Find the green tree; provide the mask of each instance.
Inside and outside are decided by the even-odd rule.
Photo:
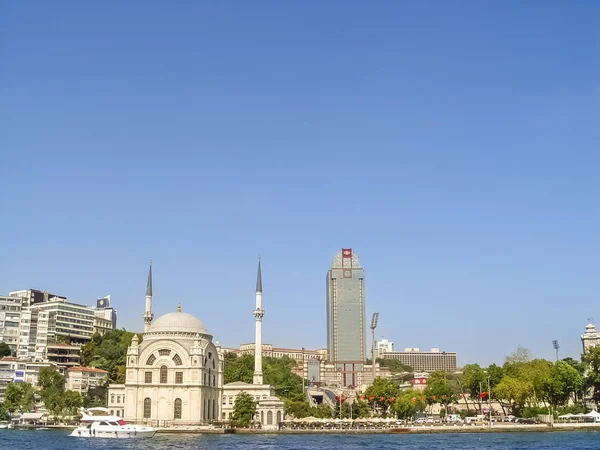
[[[563,361],[558,361],[552,365],[545,390],[548,402],[555,410],[559,406],[566,405],[573,394],[580,390],[583,383],[583,378],[579,372],[569,364]]]
[[[562,359],[562,361],[568,364],[576,370],[579,374],[583,376],[585,371],[585,367],[584,364],[576,360],[571,357],[567,357]]]
[[[10,420],[10,412],[7,407],[2,404],[0,404],[0,421],[6,421]]]
[[[55,387],[48,387],[41,390],[41,397],[47,410],[51,412],[54,416],[58,416],[62,415],[63,408],[65,407],[65,392],[62,390]]]
[[[6,342],[0,342],[0,359],[3,357],[12,355],[12,352],[9,346]]]
[[[96,407],[107,407],[107,385],[100,385],[96,387],[89,389],[87,393],[82,397],[82,403],[85,408]]]
[[[402,364],[399,360],[393,359],[388,359],[376,358],[376,362],[382,367],[389,368],[392,374],[396,374],[403,373],[413,372],[413,369],[409,366]],[[368,365],[370,365],[372,360],[367,358],[366,363]]]
[[[234,353],[226,353],[224,359],[224,383],[226,384],[239,381],[247,383],[252,383],[253,379],[254,365],[254,357],[250,355],[245,355],[239,356]]]
[[[82,406],[83,402],[82,396],[79,392],[73,391],[66,391],[64,394],[64,406],[66,410],[68,415],[72,415],[72,416],[77,414],[77,410]]]
[[[425,410],[426,406],[425,398],[423,393],[415,390],[410,389],[401,393],[392,404],[391,410],[398,418],[409,419],[415,416],[416,414]]]
[[[124,383],[127,350],[131,343],[134,333],[128,332],[124,330],[114,330],[103,335],[96,333],[92,337],[82,348],[82,365],[100,368],[108,372],[107,378],[110,383]]]
[[[446,378],[444,372],[436,371],[430,374],[427,380],[427,384],[424,393],[428,404],[440,403],[446,406],[454,402],[456,398],[451,384]]]
[[[585,387],[592,392],[592,399],[596,404],[600,403],[600,346],[593,346],[582,355],[582,361],[586,370]]]
[[[55,388],[59,390],[64,390],[65,378],[57,370],[53,365],[48,367],[44,367],[39,370],[38,381],[38,385],[42,390],[49,388]]]
[[[245,392],[241,392],[235,397],[233,416],[233,420],[237,426],[248,426],[252,423],[254,416],[256,413],[256,404],[252,396]]]
[[[22,383],[9,383],[6,388],[5,393],[5,399],[4,404],[9,411],[13,412],[19,410],[24,411],[28,411],[33,407],[35,391],[30,383],[20,382]]]

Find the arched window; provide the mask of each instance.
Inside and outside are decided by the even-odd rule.
[[[175,364],[175,365],[180,366],[182,365],[182,361],[180,356],[177,353],[172,359]]]
[[[148,418],[148,420],[151,416],[151,399],[149,398],[145,398],[144,401],[143,418]]]
[[[146,365],[150,366],[153,365],[156,360],[156,358],[154,354],[153,354],[147,359],[146,364]]]
[[[174,400],[174,419],[181,419],[182,415],[182,400],[178,398]]]
[[[282,417],[281,411],[277,411],[277,422],[278,424],[281,423]]]
[[[160,383],[162,384],[166,384],[167,382],[168,369],[167,366],[164,365],[160,367]]]
[[[263,424],[264,424],[264,411],[261,411],[260,414],[260,423]]]
[[[272,411],[268,411],[267,416],[267,425],[272,425],[273,423],[273,415]]]
[[[213,375],[213,386],[216,386],[216,377],[217,376]]]
[[[159,351],[159,355],[162,356],[169,356],[171,352],[171,350],[167,349],[160,349]]]
[[[215,369],[215,360],[213,360],[212,363],[212,368]]]

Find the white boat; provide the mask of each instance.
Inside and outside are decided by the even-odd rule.
[[[10,422],[6,421],[1,421],[0,424],[0,429],[8,429],[10,424]]]
[[[91,438],[152,438],[156,432],[154,428],[146,426],[128,424],[121,418],[115,415],[111,415],[109,410],[105,408],[90,408],[81,410],[82,417],[81,421],[82,425],[73,430],[69,436]]]

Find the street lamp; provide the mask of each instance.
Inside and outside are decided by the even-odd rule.
[[[558,362],[559,356],[558,351],[559,349],[559,345],[558,340],[553,340],[552,342],[554,350],[555,350],[556,354],[556,359]]]
[[[375,330],[377,326],[378,322],[379,313],[375,312],[372,317],[371,326],[370,326],[372,333],[372,363],[373,381],[374,383],[376,376],[375,359]]]

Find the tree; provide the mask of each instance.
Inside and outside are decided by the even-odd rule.
[[[389,368],[392,374],[402,373],[413,372],[413,369],[409,366],[402,364],[399,360],[393,359],[388,359],[376,358],[376,362],[379,363],[380,367],[384,367]],[[367,359],[365,364],[370,365],[371,363],[371,359]]]
[[[235,399],[233,411],[233,420],[236,425],[243,426],[248,426],[252,423],[254,416],[256,412],[256,404],[252,396],[245,392],[240,392]]]
[[[94,388],[90,388],[87,393],[83,396],[82,401],[83,406],[87,408],[92,407],[107,407],[107,387],[104,385],[100,385]]]
[[[428,378],[426,387],[424,393],[428,404],[439,403],[447,406],[455,401],[455,397],[453,389],[450,383],[446,378],[444,373],[439,371],[431,373]]]
[[[10,420],[10,412],[7,407],[2,404],[0,404],[0,421],[6,421]]]
[[[558,361],[551,366],[550,375],[547,380],[547,385],[545,389],[548,402],[555,410],[559,406],[566,405],[570,399],[571,395],[579,390],[583,384],[583,378],[578,371],[565,361]]]
[[[395,399],[391,407],[392,412],[399,418],[406,419],[412,418],[416,414],[425,410],[426,405],[423,393],[415,390],[410,389],[403,392],[397,397]]]
[[[6,342],[0,342],[0,358],[7,356],[11,356],[12,354],[12,352],[9,346]]]
[[[96,333],[91,338],[82,348],[82,365],[100,368],[108,372],[107,378],[110,383],[125,383],[125,371],[127,350],[131,343],[134,333],[116,329],[103,335]]]
[[[533,358],[532,354],[530,350],[519,345],[517,348],[511,355],[506,357],[506,362],[513,363],[522,362],[522,363],[531,361]]]
[[[391,399],[399,396],[401,391],[398,384],[388,379],[377,377],[371,385],[364,391],[364,397],[367,398],[373,409],[380,408],[385,415],[389,407]]]
[[[587,375],[585,378],[585,387],[589,390],[591,390],[592,395],[592,399],[596,404],[600,403],[600,346],[597,345],[590,348],[582,355],[582,361],[586,370]]]
[[[24,411],[28,411],[33,407],[34,401],[34,390],[31,384],[23,382],[19,383],[13,383],[8,384],[5,391],[5,398],[4,405],[9,411],[13,412],[19,410]]]
[[[38,381],[39,387],[43,390],[49,388],[55,388],[59,390],[64,390],[65,378],[57,370],[53,365],[48,367],[44,367],[39,370]]]
[[[64,394],[64,406],[67,411],[68,415],[76,415],[78,408],[82,407],[83,401],[82,397],[79,392],[73,391],[66,391]]]
[[[62,414],[62,411],[65,405],[65,398],[64,396],[65,392],[55,387],[48,387],[41,390],[41,397],[47,410],[51,412],[54,416],[58,416]]]
[[[226,353],[224,359],[224,382],[225,384],[239,381],[247,383],[252,383],[253,379],[254,363],[254,357],[250,355],[245,355],[239,356],[234,353]]]

